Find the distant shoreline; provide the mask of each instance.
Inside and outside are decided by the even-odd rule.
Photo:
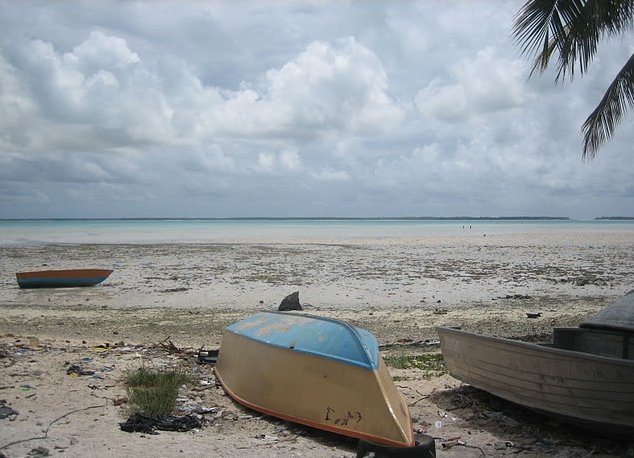
[[[629,221],[630,220],[634,220],[634,216],[613,216],[607,217],[603,216],[605,217],[598,217],[594,219],[597,220],[625,220]]]
[[[136,217],[114,218],[0,218],[0,221],[336,221],[340,220],[349,221],[516,221],[554,220],[557,221],[570,221],[570,217],[530,216],[505,216],[499,217],[483,216],[479,217],[467,216],[438,217],[428,216],[403,216],[401,217]],[[594,220],[605,219],[634,219],[634,217],[599,217]]]

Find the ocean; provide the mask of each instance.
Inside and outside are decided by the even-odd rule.
[[[568,233],[572,235],[585,232],[631,232],[634,240],[634,220],[597,220],[585,221],[562,219],[463,219],[353,218],[292,218],[246,219],[100,219],[0,220],[0,246],[51,244],[123,244],[195,243],[286,242],[320,240],[338,240],[422,237],[481,237],[488,234],[513,234]]]

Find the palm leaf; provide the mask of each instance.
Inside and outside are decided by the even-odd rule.
[[[599,104],[583,124],[582,128],[582,132],[584,139],[584,145],[583,158],[588,160],[594,158],[599,148],[610,138],[611,138],[616,127],[620,122],[623,115],[628,108],[634,107],[634,53],[619,72],[614,80],[610,85]]]
[[[581,74],[585,73],[596,52],[599,41],[605,35],[615,35],[631,27],[634,22],[634,3],[630,0],[529,0],[518,13],[513,29],[513,35],[520,44],[523,54],[536,57],[531,73],[542,72],[546,69],[556,49],[558,56],[556,81],[569,74],[572,79],[577,65]]]
[[[569,42],[571,32],[570,25],[580,16],[583,9],[583,0],[528,0],[518,14],[513,29],[513,35],[520,44],[523,55],[536,57],[531,75],[537,71],[542,72],[546,69],[555,50],[557,50],[560,57],[570,47]]]
[[[557,54],[557,81],[569,74],[572,79],[578,67],[579,73],[584,74],[596,53],[599,41],[606,36],[621,34],[631,29],[634,24],[634,0],[528,0],[517,15],[513,28],[513,35],[521,47],[522,53],[535,59],[530,75],[545,71],[553,57]],[[582,126],[584,141],[583,158],[587,160],[594,158],[599,148],[612,136],[624,113],[634,106],[634,56],[633,54],[611,84],[598,105]]]

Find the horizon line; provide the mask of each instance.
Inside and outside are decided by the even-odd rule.
[[[212,220],[572,220],[567,216],[546,216],[542,215],[528,216],[473,216],[458,215],[454,216],[243,216],[209,217],[204,216],[198,217],[169,216],[151,217],[58,217],[18,218],[0,218],[0,221],[99,221],[118,220],[122,221],[129,220]],[[600,216],[592,219],[634,219],[634,217],[622,216]]]

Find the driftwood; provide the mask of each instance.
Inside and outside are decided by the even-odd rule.
[[[159,343],[160,346],[170,353],[179,353],[183,351],[173,343],[170,339],[171,336],[168,336],[167,338],[160,342]]]

